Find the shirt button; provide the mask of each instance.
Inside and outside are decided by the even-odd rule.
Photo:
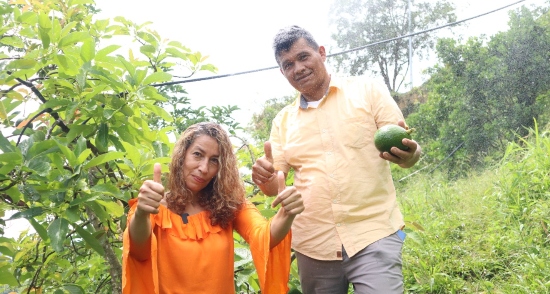
[[[338,200],[335,199],[334,198],[333,203],[338,203]]]
[[[337,227],[340,227],[342,225],[339,223],[337,223]]]
[[[326,133],[327,131],[328,130],[324,129],[323,128],[322,133]]]

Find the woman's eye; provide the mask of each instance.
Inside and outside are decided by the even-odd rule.
[[[218,165],[219,163],[218,159],[212,159],[210,162],[214,165]]]

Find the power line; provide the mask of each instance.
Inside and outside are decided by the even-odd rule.
[[[415,36],[448,27],[453,26],[499,11],[526,1],[527,0],[521,0],[514,3],[471,17],[462,20],[432,28],[417,32],[376,42],[362,46],[331,54],[328,54],[327,57],[331,57],[365,49],[374,46],[390,42],[401,39]],[[246,71],[227,74],[191,79],[155,84],[150,85],[157,87],[164,86],[209,80],[228,77],[264,71],[279,68],[277,65],[269,67]]]

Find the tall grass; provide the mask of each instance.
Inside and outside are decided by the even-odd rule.
[[[483,172],[472,174],[466,178],[451,182],[436,174],[420,174],[407,180],[407,184],[399,187],[400,203],[406,217],[408,238],[403,249],[405,284],[407,293],[550,293],[550,139],[547,132],[540,132],[536,126],[528,137],[509,145],[501,163]]]

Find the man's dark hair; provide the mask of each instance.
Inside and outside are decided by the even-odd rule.
[[[304,38],[310,46],[312,48],[316,50],[319,49],[319,46],[311,34],[306,30],[298,26],[294,25],[292,26],[286,27],[280,30],[279,31],[274,38],[273,45],[275,56],[277,63],[279,63],[279,58],[280,54],[284,51],[288,51],[295,42],[301,38]]]

